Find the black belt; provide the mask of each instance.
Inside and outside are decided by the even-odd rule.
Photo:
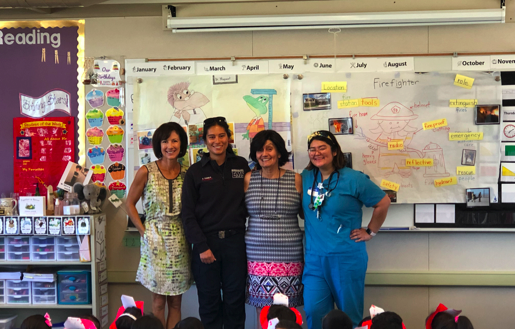
[[[224,231],[218,231],[212,232],[207,235],[212,236],[216,236],[220,239],[224,239],[244,231],[238,230],[226,230]]]

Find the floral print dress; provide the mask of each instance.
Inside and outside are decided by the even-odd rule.
[[[187,168],[182,165],[179,175],[173,180],[166,179],[161,172],[156,161],[145,165],[148,170],[148,179],[143,194],[143,207],[146,215],[144,236],[141,241],[141,257],[137,273],[136,280],[152,292],[161,295],[173,296],[182,294],[190,288],[192,281],[192,277],[190,265],[190,247],[186,241],[180,214],[182,205],[181,198],[183,181]]]

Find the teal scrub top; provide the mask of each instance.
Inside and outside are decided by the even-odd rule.
[[[361,172],[348,168],[339,169],[339,178],[335,172],[328,187],[329,178],[323,182],[323,192],[334,189],[329,196],[325,196],[320,212],[321,217],[317,218],[317,211],[309,209],[311,201],[311,195],[307,192],[312,189],[315,173],[318,172],[316,180],[315,187],[321,182],[321,173],[316,169],[302,171],[303,196],[302,201],[305,219],[306,253],[319,255],[336,254],[350,254],[360,251],[366,251],[365,243],[358,243],[350,239],[350,234],[352,230],[361,228],[362,220],[362,206],[372,207],[385,197],[385,192],[372,182],[368,176]]]

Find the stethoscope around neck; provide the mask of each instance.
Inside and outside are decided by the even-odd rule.
[[[334,191],[338,184],[339,183],[340,173],[337,169],[330,174],[327,186],[328,190],[325,194],[330,197],[332,192]],[[313,196],[317,180],[317,176],[320,171],[317,167],[315,170],[313,182],[311,191],[309,209],[314,210],[315,210]],[[332,189],[330,188],[331,184],[332,178],[334,174],[337,174],[337,179],[336,183]],[[323,178],[321,173],[321,178],[323,183]],[[317,208],[321,208],[321,204],[320,206]]]

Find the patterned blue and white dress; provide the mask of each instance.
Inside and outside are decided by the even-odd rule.
[[[301,282],[303,267],[303,248],[302,243],[303,235],[299,227],[297,215],[300,207],[300,196],[295,186],[295,172],[287,171],[278,179],[269,179],[262,177],[260,171],[252,172],[245,199],[248,210],[250,216],[245,238],[247,252],[248,270],[247,293],[247,303],[260,308],[272,304],[275,293],[281,293],[289,297],[289,307],[303,306],[303,286]]]

